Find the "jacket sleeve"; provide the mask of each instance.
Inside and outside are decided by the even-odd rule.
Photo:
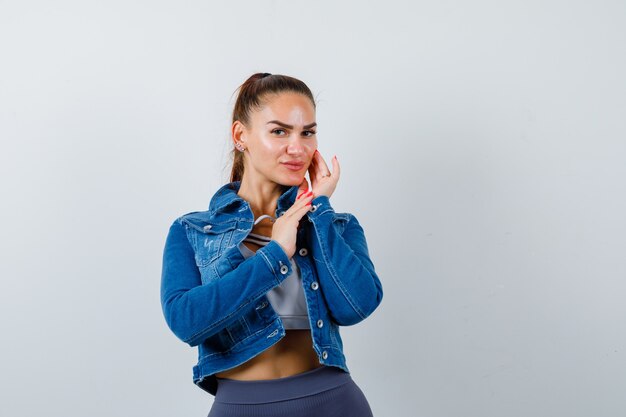
[[[195,346],[238,319],[243,309],[283,281],[292,271],[292,266],[287,255],[279,244],[274,239],[258,250],[255,255],[244,260],[235,268],[214,281],[202,285],[200,272],[196,264],[194,250],[187,236],[186,227],[178,218],[174,221],[169,230],[164,249],[160,293],[162,310],[168,326],[177,337],[191,346]]]
[[[312,238],[314,249],[314,261],[318,270],[320,285],[327,303],[330,314],[337,324],[345,326],[356,324],[370,315],[378,306],[382,300],[383,294],[382,286],[369,255],[367,244],[363,229],[354,215],[347,213],[337,216],[327,196],[318,196],[312,202],[316,209],[307,213],[309,221],[313,223],[314,234]]]

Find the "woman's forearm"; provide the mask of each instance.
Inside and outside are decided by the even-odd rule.
[[[164,251],[161,284],[161,303],[166,322],[175,335],[189,345],[195,346],[240,318],[241,312],[253,302],[281,283],[293,271],[288,257],[278,243],[272,240],[264,247],[259,249],[256,254],[240,263],[237,267],[223,274],[219,279],[202,285],[200,272],[195,262],[193,249],[188,239],[183,225],[177,220],[170,228]]]
[[[318,269],[320,282],[330,312],[336,322],[341,325],[350,325],[358,323],[370,315],[379,305],[383,296],[382,286],[369,255],[366,239],[363,230],[355,216],[349,213],[335,213],[327,196],[319,196],[311,203],[318,208],[314,211],[306,214],[314,225],[312,239],[314,247],[314,260]]]

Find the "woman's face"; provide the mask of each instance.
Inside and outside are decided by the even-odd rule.
[[[239,140],[246,148],[244,176],[261,176],[261,180],[269,180],[282,185],[299,185],[302,181],[317,149],[315,110],[309,98],[301,94],[288,92],[267,96],[263,107],[251,114],[249,126],[243,126],[237,121],[233,126],[233,132],[240,131]],[[238,122],[240,127],[235,126]],[[234,135],[236,140],[238,135]]]

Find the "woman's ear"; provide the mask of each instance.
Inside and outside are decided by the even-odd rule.
[[[234,122],[233,123],[231,127],[231,136],[234,143],[236,145],[240,144],[245,146],[245,126],[238,120]]]

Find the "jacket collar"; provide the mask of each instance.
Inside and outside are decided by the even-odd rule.
[[[241,181],[235,181],[226,184],[219,188],[213,196],[208,207],[210,212],[214,213],[218,211],[223,211],[234,203],[236,202],[245,203],[244,199],[240,197],[237,193],[241,185]],[[284,191],[278,199],[277,202],[276,217],[282,211],[284,211],[291,207],[295,201],[299,187],[297,184],[293,186],[284,186]]]

